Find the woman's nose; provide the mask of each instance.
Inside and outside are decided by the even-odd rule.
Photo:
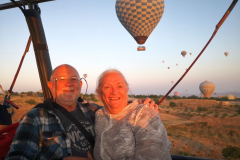
[[[112,94],[114,94],[118,93],[118,89],[116,87],[112,87]]]

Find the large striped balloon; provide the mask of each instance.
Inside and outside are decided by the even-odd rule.
[[[209,98],[211,96],[215,89],[215,84],[211,82],[207,81],[203,82],[199,85],[199,88],[201,92],[204,96],[204,97]]]
[[[160,20],[164,11],[164,0],[117,0],[115,5],[117,17],[121,23],[137,42],[139,44],[144,44],[145,42]]]

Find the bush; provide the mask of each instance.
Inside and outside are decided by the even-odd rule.
[[[176,107],[177,106],[175,102],[170,102],[170,107]]]
[[[27,96],[33,96],[35,94],[31,91],[29,91],[28,93],[27,91]]]
[[[240,148],[239,147],[227,146],[227,148],[224,148],[222,151],[222,156],[226,158],[230,158],[235,159],[240,158]]]
[[[30,100],[26,100],[25,103],[32,104],[37,104],[37,102],[33,99],[28,99]]]
[[[208,109],[206,107],[202,107],[198,106],[197,111],[199,112],[203,111],[207,111]]]
[[[221,118],[225,118],[228,114],[224,113]]]

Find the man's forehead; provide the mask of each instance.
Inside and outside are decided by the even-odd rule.
[[[56,76],[64,76],[68,75],[75,76],[79,76],[79,75],[76,69],[72,67],[67,65],[62,65],[64,66],[60,66],[54,70],[53,76],[55,77]]]

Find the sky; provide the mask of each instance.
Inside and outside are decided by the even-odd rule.
[[[81,76],[88,74],[87,80],[88,84],[88,93],[95,93],[96,82],[99,75],[106,69],[118,69],[124,74],[129,84],[130,90],[130,94],[153,94],[162,95],[166,94],[173,85],[172,81],[176,82],[184,73],[203,48],[211,36],[216,26],[232,2],[231,0],[165,0],[165,8],[162,18],[145,43],[146,51],[142,52],[137,51],[138,44],[136,42],[119,21],[116,15],[115,6],[115,0],[82,1],[83,0],[58,0],[39,4],[41,11],[41,16],[49,51],[52,67],[53,69],[61,64],[69,64],[75,67]],[[238,2],[209,45],[202,55],[185,77],[172,92],[178,91],[180,94],[186,91],[191,94],[200,95],[199,85],[206,80],[215,84],[215,93],[232,92],[240,92],[240,44],[240,2]],[[0,83],[4,90],[8,90],[10,87],[25,49],[29,35],[28,27],[24,16],[19,8],[0,10]],[[41,90],[41,86],[32,44],[26,56],[13,90],[16,92],[37,91]],[[180,54],[184,50],[188,52],[185,58]],[[83,83],[82,93],[85,92],[86,84]],[[0,4],[8,3],[8,0],[1,0]],[[224,54],[224,52],[229,52],[228,58]],[[192,51],[192,55],[188,54]],[[165,63],[161,63],[164,59]]]

